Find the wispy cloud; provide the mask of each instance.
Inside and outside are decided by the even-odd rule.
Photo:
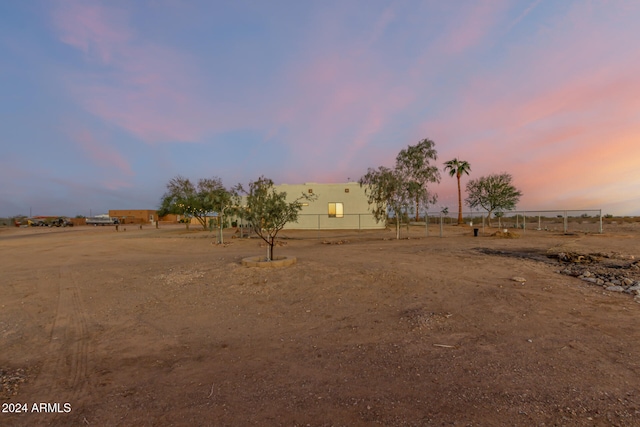
[[[493,172],[510,171],[525,194],[522,203],[534,207],[573,203],[595,204],[617,197],[628,201],[620,175],[640,183],[633,160],[639,158],[640,86],[635,83],[640,72],[638,49],[628,41],[638,39],[637,20],[640,10],[637,3],[561,2],[489,0],[477,2],[372,2],[365,7],[350,2],[285,4],[237,3],[129,2],[61,0],[48,3],[50,25],[21,36],[0,18],[0,35],[12,59],[10,70],[42,68],[21,79],[15,118],[25,109],[22,124],[38,120],[41,129],[5,131],[15,146],[39,140],[44,132],[51,132],[50,142],[62,146],[70,140],[80,149],[71,154],[78,165],[54,164],[43,159],[37,169],[17,151],[9,154],[21,168],[34,181],[58,177],[62,188],[75,172],[82,177],[89,162],[97,173],[91,180],[105,198],[124,191],[130,183],[158,190],[159,169],[171,173],[231,173],[234,181],[251,179],[263,173],[277,180],[290,182],[355,180],[370,167],[392,164],[399,149],[426,137],[434,139],[441,162],[457,156],[472,162],[472,178]],[[59,116],[43,121],[22,95],[29,88],[48,88],[29,95],[48,112],[55,110]],[[456,181],[446,178],[432,189],[455,202]],[[16,16],[33,17],[29,8],[15,6]],[[82,189],[68,187],[71,193],[85,195]],[[61,89],[51,87],[51,81],[60,82]]]
[[[61,41],[80,50],[90,59],[96,60],[106,64],[112,63],[120,48],[126,45],[133,38],[128,22],[128,14],[126,10],[115,7],[106,7],[96,2],[86,2],[69,0],[57,3],[53,13],[53,21]]]
[[[507,32],[508,32],[514,27],[519,24],[522,20],[538,6],[542,0],[535,0],[519,15],[512,21],[507,25],[506,33]]]
[[[473,2],[467,7],[456,7],[454,12],[455,19],[450,22],[447,29],[436,43],[438,50],[450,55],[458,55],[482,43],[489,34],[494,31],[497,22],[501,14],[506,8],[508,3],[501,0],[493,1]]]
[[[54,22],[61,41],[83,52],[92,72],[80,74],[71,70],[66,82],[75,98],[91,113],[107,122],[119,126],[148,143],[165,142],[197,141],[206,133],[224,123],[224,118],[212,113],[210,105],[203,100],[198,90],[202,77],[188,54],[138,38],[136,33],[130,26],[127,12],[116,7],[78,1],[67,1],[54,12]]]
[[[82,151],[85,155],[89,157],[93,163],[102,168],[106,169],[111,176],[123,176],[130,178],[134,176],[134,173],[129,162],[125,158],[122,154],[121,154],[104,139],[98,138],[89,130],[85,128],[78,128],[69,131],[72,139]],[[121,187],[128,187],[132,184],[123,180],[119,181],[112,179],[107,181],[107,187],[113,189]]]

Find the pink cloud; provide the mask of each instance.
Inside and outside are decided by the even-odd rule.
[[[439,138],[454,142],[442,150],[444,157],[463,156],[472,163],[473,177],[504,170],[513,173],[516,184],[525,192],[521,205],[530,208],[598,208],[604,204],[615,204],[617,200],[628,200],[629,190],[624,182],[638,182],[639,173],[633,163],[640,155],[637,137],[640,132],[637,113],[640,109],[640,88],[636,83],[640,68],[637,56],[627,54],[611,42],[616,39],[623,39],[624,30],[604,38],[599,32],[602,28],[592,24],[598,11],[577,8],[571,12],[571,33],[565,34],[566,22],[557,22],[558,28],[546,28],[540,45],[524,54],[514,50],[499,67],[492,67],[489,72],[477,72],[467,85],[461,87],[458,96],[465,101],[423,124],[423,129],[435,131]],[[461,155],[456,147],[463,145],[468,148]],[[595,62],[593,58],[606,58],[610,60]]]
[[[196,141],[213,130],[234,124],[222,109],[216,111],[212,105],[198,89],[202,79],[201,73],[194,65],[196,61],[187,54],[138,40],[134,31],[129,28],[127,14],[112,6],[103,6],[77,1],[68,1],[59,9],[55,11],[53,19],[61,41],[82,51],[90,61],[97,58],[103,67],[97,74],[69,75],[66,80],[72,94],[89,112],[106,121],[117,125],[149,143],[168,141]]]
[[[53,22],[58,31],[61,41],[83,51],[86,55],[98,59],[104,63],[110,63],[117,47],[123,45],[131,39],[131,33],[127,26],[127,14],[123,11],[112,7],[108,8],[96,3],[69,0],[60,3],[53,15]]]
[[[534,0],[526,9],[511,22],[508,24],[506,32],[508,32],[514,27],[520,23],[525,17],[535,9],[542,0]]]
[[[625,197],[620,184],[620,170],[626,170],[627,177],[639,175],[629,162],[640,157],[640,150],[629,136],[638,134],[637,113],[640,109],[640,88],[635,83],[640,67],[633,55],[624,61],[614,60],[615,66],[605,62],[594,64],[593,58],[608,56],[606,43],[555,34],[547,28],[551,33],[538,48],[524,55],[514,49],[501,66],[477,71],[468,85],[452,89],[448,95],[456,97],[449,110],[441,110],[414,132],[435,139],[442,161],[455,157],[471,160],[473,173],[470,179],[491,173],[505,171],[513,173],[515,184],[525,192],[520,205],[531,208],[597,208],[604,203],[612,203]],[[343,147],[333,144],[314,148],[311,163],[323,158],[333,169],[320,174],[316,180],[335,181],[335,176],[353,175],[357,157],[366,157],[369,166],[391,163],[400,146],[416,141],[389,141],[389,150],[377,153],[372,150],[371,142],[392,123],[395,114],[405,114],[419,94],[427,92],[427,86],[420,78],[428,79],[439,70],[419,61],[402,86],[413,89],[398,96],[390,78],[375,65],[375,57],[359,57],[343,54],[308,63],[309,73],[302,69],[300,74],[307,78],[303,92],[308,98],[320,100],[309,133],[334,142],[352,121],[350,138]],[[474,43],[493,31],[479,23],[461,38],[442,37],[450,54],[474,47]],[[455,206],[456,182],[443,175],[442,183],[432,188],[441,195],[439,205]],[[572,16],[573,32],[582,36],[594,22],[579,15]],[[290,109],[287,119],[307,123],[304,108]],[[503,3],[484,5],[488,16],[500,15]],[[518,19],[522,20],[538,3],[533,3]]]
[[[119,171],[118,175],[124,175],[131,178],[134,174],[129,162],[118,152],[114,148],[104,141],[97,139],[88,129],[77,129],[71,132],[71,138],[81,149],[95,164],[107,169],[115,168]],[[132,184],[123,182],[115,187],[128,186]],[[108,184],[111,186],[114,184]]]
[[[502,11],[506,10],[507,2],[500,0],[495,1],[473,2],[470,7],[456,7],[454,13],[458,16],[450,25],[436,44],[438,51],[450,54],[457,55],[474,47],[481,43],[494,27]]]

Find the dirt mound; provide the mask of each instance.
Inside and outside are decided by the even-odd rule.
[[[504,238],[518,238],[521,236],[515,232],[500,230],[490,235],[493,237]]]
[[[322,244],[335,245],[340,245],[349,243],[349,240],[342,240],[332,241],[324,240],[323,239]]]

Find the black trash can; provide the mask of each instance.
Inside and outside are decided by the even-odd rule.
[[[474,237],[478,237],[479,229],[477,228],[472,229],[474,230]]]

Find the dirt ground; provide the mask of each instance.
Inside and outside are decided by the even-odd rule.
[[[639,224],[607,229],[605,234],[527,232],[518,238],[474,237],[469,227],[448,227],[444,239],[417,226],[397,242],[393,230],[353,233],[345,238],[311,232],[281,232],[285,238],[274,254],[298,257],[295,266],[273,269],[242,267],[240,259],[265,253],[258,239],[233,239],[227,230],[226,245],[218,245],[212,233],[173,227],[116,230],[108,227],[0,229],[0,373],[2,377],[0,426],[239,426],[256,425],[319,426],[640,426],[640,304],[629,294],[613,292],[559,272],[562,261],[545,257],[550,250],[589,254],[610,251],[640,260]],[[629,276],[640,281],[638,270],[628,270]],[[511,280],[520,275],[526,282]]]

